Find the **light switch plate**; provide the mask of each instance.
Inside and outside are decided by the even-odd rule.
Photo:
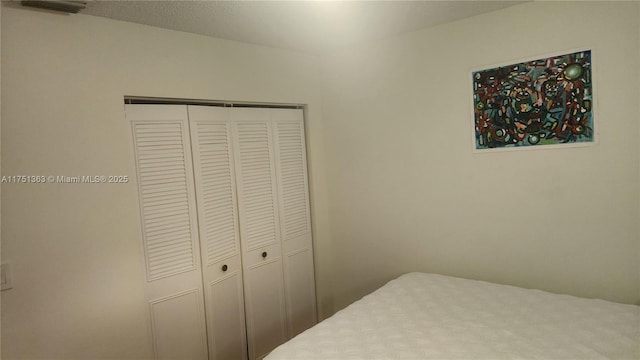
[[[1,264],[0,267],[0,286],[1,284],[0,290],[7,290],[12,288],[12,280],[11,276],[10,265],[8,264]]]

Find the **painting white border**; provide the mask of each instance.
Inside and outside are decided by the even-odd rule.
[[[471,139],[472,153],[477,154],[483,154],[501,152],[541,150],[549,150],[563,148],[569,148],[592,147],[599,144],[599,131],[598,120],[599,116],[597,104],[598,100],[596,86],[597,88],[597,76],[596,55],[597,51],[595,45],[581,47],[568,49],[544,54],[534,55],[524,57],[510,60],[506,60],[499,63],[488,64],[471,68],[468,73],[471,82],[469,83],[471,92],[469,97],[471,126]],[[475,114],[474,98],[473,93],[473,73],[479,71],[512,65],[535,60],[575,53],[584,51],[591,51],[592,101],[593,131],[593,141],[589,142],[577,142],[560,144],[533,146],[502,147],[498,148],[478,149],[476,147]]]

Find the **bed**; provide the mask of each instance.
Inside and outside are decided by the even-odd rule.
[[[542,291],[425,273],[410,273],[401,276],[275,349],[265,359],[269,360],[338,359],[543,359],[640,359],[640,306],[621,304],[600,300],[553,294]]]

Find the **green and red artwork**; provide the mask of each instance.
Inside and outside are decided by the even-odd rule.
[[[591,50],[578,52],[545,58],[473,72],[473,98],[475,129],[475,146],[476,150],[567,144],[574,144],[594,142],[594,125]]]

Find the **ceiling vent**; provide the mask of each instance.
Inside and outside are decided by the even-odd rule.
[[[57,11],[69,13],[77,13],[86,7],[88,1],[74,1],[52,0],[24,0],[20,2],[24,6],[39,8]]]

